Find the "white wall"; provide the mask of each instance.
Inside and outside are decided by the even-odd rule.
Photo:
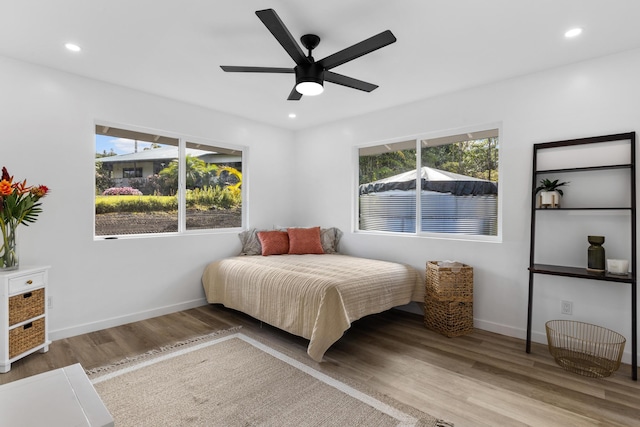
[[[336,226],[345,231],[341,249],[347,253],[408,263],[423,272],[427,260],[456,259],[473,266],[475,278],[474,313],[476,327],[521,338],[525,338],[527,305],[532,145],[536,143],[640,130],[640,116],[637,104],[640,94],[640,50],[531,75],[423,101],[296,133],[298,176],[297,218],[305,218],[305,222]],[[405,236],[383,236],[352,232],[355,181],[353,171],[356,164],[353,147],[373,142],[497,122],[503,123],[500,138],[500,182],[503,192],[502,243],[446,240]],[[560,300],[573,300],[574,315],[565,318],[599,324],[624,334],[630,342],[630,291],[628,285],[538,276],[535,283],[534,340],[545,343],[544,321],[560,317]],[[579,251],[583,251],[586,265],[587,234],[595,234],[585,228],[583,241],[578,244]],[[576,243],[559,240],[558,244],[572,248]],[[630,343],[626,347],[625,360],[630,360]],[[605,248],[616,245],[611,241]]]
[[[18,228],[21,264],[51,265],[49,294],[53,299],[50,320],[51,338],[56,339],[206,303],[200,281],[204,266],[211,260],[237,254],[240,246],[236,233],[174,236],[120,240],[93,241],[94,120],[167,131],[223,143],[248,146],[248,172],[244,177],[251,195],[248,208],[249,219],[254,226],[269,227],[278,222],[292,222],[288,167],[293,162],[291,146],[294,136],[289,132],[228,115],[115,86],[0,57],[0,166],[6,166],[17,179],[27,179],[29,184],[46,184],[52,191],[43,201],[43,212],[35,224]]]
[[[22,264],[51,264],[50,281],[52,338],[56,339],[205,303],[199,277],[208,261],[238,253],[239,243],[235,233],[180,236],[109,241],[93,241],[93,125],[96,120],[161,130],[249,147],[249,170],[245,178],[250,194],[248,210],[250,226],[261,227],[284,224],[336,226],[345,231],[341,250],[356,255],[406,262],[423,272],[426,260],[457,259],[474,266],[475,281],[474,315],[476,327],[523,338],[526,326],[529,232],[529,198],[532,143],[640,130],[640,116],[636,105],[640,92],[640,51],[634,51],[423,101],[364,116],[294,133],[220,113],[119,87],[0,57],[0,166],[5,165],[15,177],[53,188],[44,202],[44,212],[33,226],[19,228]],[[503,197],[502,243],[491,243],[363,234],[351,232],[354,186],[354,146],[390,139],[496,122],[502,123],[500,162]],[[560,317],[560,299],[574,301],[574,319],[600,324],[630,336],[629,288],[625,286],[556,278],[536,278],[534,340],[544,341],[544,320]]]

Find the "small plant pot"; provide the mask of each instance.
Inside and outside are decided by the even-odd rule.
[[[538,196],[539,200],[539,204],[540,208],[559,208],[560,206],[561,195],[556,191],[540,191]]]

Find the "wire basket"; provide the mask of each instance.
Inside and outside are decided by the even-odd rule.
[[[565,370],[589,377],[596,378],[608,377],[620,367],[622,355],[626,341],[625,337],[618,333],[602,327],[582,322],[563,320],[552,320],[545,323],[549,350],[557,363]]]

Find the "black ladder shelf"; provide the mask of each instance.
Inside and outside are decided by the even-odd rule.
[[[631,327],[632,379],[637,382],[637,284],[636,273],[637,269],[636,242],[637,238],[636,225],[636,173],[635,132],[534,144],[533,149],[533,158],[531,204],[531,226],[529,275],[526,352],[531,353],[531,346],[534,276],[538,274],[629,284],[631,292]],[[630,221],[629,228],[631,236],[631,273],[626,275],[617,275],[606,273],[594,273],[581,268],[567,266],[540,264],[535,262],[536,224],[536,213],[541,210],[550,211],[584,210],[599,211],[630,211]],[[589,172],[614,169],[624,169],[629,170],[630,189],[630,206],[560,208],[556,209],[541,209],[536,206],[536,189],[539,175],[584,172]],[[628,141],[630,150],[630,159],[629,163],[556,169],[538,170],[538,157],[540,150],[611,142]]]

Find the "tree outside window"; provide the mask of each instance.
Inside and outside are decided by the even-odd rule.
[[[359,148],[358,230],[404,233],[435,233],[461,235],[498,236],[498,191],[499,141],[498,128],[476,132],[436,138],[424,138]]]

